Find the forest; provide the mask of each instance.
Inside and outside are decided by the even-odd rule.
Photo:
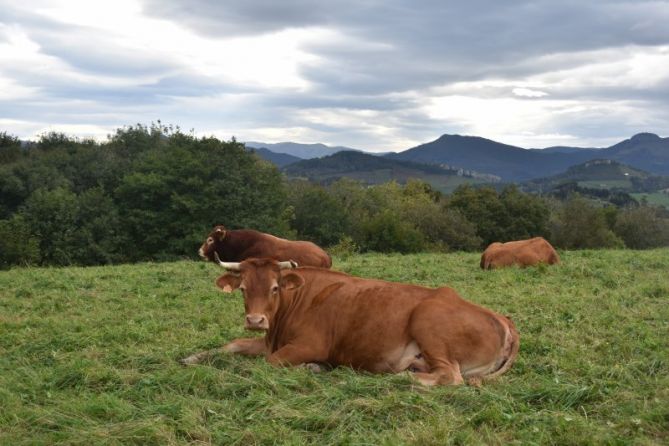
[[[615,206],[573,193],[560,197],[523,193],[513,183],[502,187],[462,186],[447,196],[418,179],[402,184],[392,182],[371,186],[345,178],[328,185],[286,178],[275,165],[263,160],[236,140],[223,141],[214,137],[197,137],[192,133],[159,122],[146,127],[140,124],[119,128],[103,142],[72,137],[56,132],[43,134],[34,142],[25,142],[6,132],[0,132],[0,269],[18,265],[92,265],[194,258],[198,246],[215,223],[232,229],[251,228],[286,238],[311,240],[339,256],[357,252],[419,252],[478,251],[493,242],[542,236],[561,249],[621,248],[644,249],[669,245],[669,216],[664,208],[635,203]]]

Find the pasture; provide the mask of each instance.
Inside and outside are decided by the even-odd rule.
[[[241,294],[228,295],[218,292],[213,284],[220,271],[215,265],[191,261],[82,268],[29,268],[0,272],[0,444],[246,444],[421,444],[668,444],[669,434],[669,249],[646,251],[621,250],[561,252],[562,266],[480,271],[478,254],[358,255],[334,259],[334,268],[356,275],[433,286],[449,285],[468,299],[512,317],[522,337],[519,358],[507,374],[480,387],[422,388],[405,375],[370,375],[343,368],[317,375],[305,369],[273,369],[261,359],[221,356],[202,366],[182,367],[176,359],[245,335]]]

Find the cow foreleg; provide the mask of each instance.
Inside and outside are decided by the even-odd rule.
[[[237,339],[229,343],[222,347],[211,349],[196,353],[180,360],[181,363],[185,365],[191,365],[200,363],[205,360],[212,358],[213,356],[225,353],[233,353],[251,356],[258,356],[266,354],[266,347],[264,338],[243,338],[241,339]]]
[[[323,362],[324,358],[320,358],[312,348],[293,345],[287,345],[268,356],[268,362],[275,366],[297,366],[299,365]]]

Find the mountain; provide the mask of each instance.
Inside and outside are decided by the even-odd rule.
[[[507,181],[521,181],[554,175],[564,171],[570,166],[598,158],[615,160],[656,174],[669,175],[669,138],[662,138],[652,133],[641,133],[611,147],[599,149],[591,149],[567,147],[556,147],[546,150],[529,150],[514,146],[499,143],[485,138],[455,135],[444,135],[436,140],[396,154],[389,154],[388,158],[418,162],[444,164],[496,175]]]
[[[489,175],[482,175],[476,172],[439,166],[392,159],[354,151],[342,151],[332,155],[316,159],[305,160],[286,166],[283,170],[286,175],[293,178],[306,178],[314,182],[329,183],[343,177],[359,180],[369,184],[377,184],[393,180],[404,184],[410,178],[420,179],[429,183],[436,189],[447,192],[464,183],[498,182],[500,178]]]
[[[593,156],[589,153],[544,153],[504,144],[480,137],[453,135],[444,135],[436,140],[396,154],[387,155],[392,159],[428,163],[446,164],[499,176],[506,181],[520,181],[559,173],[571,165],[584,161]]]
[[[662,138],[655,134],[651,133],[640,133],[629,139],[625,140],[606,149],[601,150],[602,157],[613,159],[651,172],[663,175],[669,175],[669,138]]]
[[[277,153],[269,150],[265,148],[250,148],[252,151],[262,158],[274,164],[280,168],[289,164],[290,164],[303,160],[301,158],[291,155],[284,153]]]
[[[336,153],[342,151],[358,150],[341,146],[331,147],[321,143],[313,144],[304,144],[291,142],[273,143],[265,143],[249,141],[245,143],[246,146],[252,148],[265,148],[273,152],[288,154],[303,159],[307,159],[318,158]]]

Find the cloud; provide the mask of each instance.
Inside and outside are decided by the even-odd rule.
[[[553,0],[443,2],[432,0],[417,3],[406,0],[345,0],[315,4],[306,0],[183,1],[169,0],[120,0],[113,2],[89,2],[69,0],[35,0],[30,5],[0,0],[0,90],[0,113],[7,130],[29,138],[31,130],[54,126],[91,134],[122,125],[159,119],[207,134],[234,136],[241,140],[319,142],[381,151],[405,149],[448,133],[476,134],[523,146],[552,145],[571,141],[574,145],[605,144],[641,131],[666,132],[669,108],[669,1]]]

